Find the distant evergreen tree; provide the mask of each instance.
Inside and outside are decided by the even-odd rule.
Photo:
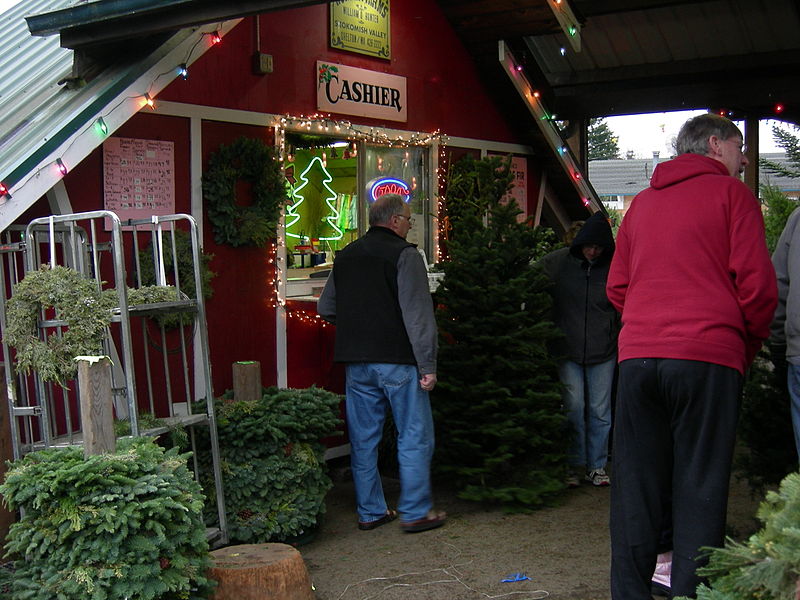
[[[512,181],[508,162],[496,158],[477,161],[467,156],[454,168],[459,186],[448,186],[448,208],[456,215],[449,247],[450,261],[442,264],[445,275],[437,296],[437,319],[440,328],[439,377],[433,400],[437,430],[437,473],[451,481],[462,498],[499,504],[510,510],[528,510],[548,503],[563,487],[566,464],[566,423],[560,407],[561,401],[556,362],[548,354],[546,343],[559,334],[549,318],[551,304],[544,275],[531,264],[552,248],[553,233],[517,221],[518,205],[499,201]]]
[[[620,152],[617,139],[608,125],[603,118],[594,118],[589,120],[588,131],[588,156],[589,160],[597,160],[620,159]]]
[[[767,171],[787,177],[794,178],[800,177],[800,141],[796,135],[777,126],[773,126],[772,131],[774,140],[786,153],[788,159],[791,166],[782,165],[766,159],[759,159],[759,165]],[[800,127],[794,126],[795,131],[800,130]]]
[[[612,228],[613,237],[616,239],[617,234],[623,218],[623,214],[619,210],[612,208],[607,208],[608,217]]]
[[[762,185],[760,188],[761,201],[765,208],[764,213],[766,240],[770,253],[774,252],[781,234],[791,213],[798,207],[797,202],[789,199],[779,188],[768,185]]]

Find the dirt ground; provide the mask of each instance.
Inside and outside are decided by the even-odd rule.
[[[608,526],[609,488],[595,488],[589,485],[565,491],[562,505],[528,514],[508,515],[499,510],[486,510],[477,505],[459,500],[441,489],[436,491],[436,507],[448,512],[448,523],[442,528],[418,534],[403,534],[397,521],[370,531],[359,531],[356,526],[352,481],[346,476],[338,478],[327,498],[327,511],[318,534],[313,542],[299,548],[313,582],[318,600],[478,600],[485,599],[534,600],[548,597],[557,600],[604,600],[609,598],[608,571],[610,559]],[[746,484],[733,480],[731,486],[728,520],[729,534],[741,540],[759,528],[755,516],[760,499],[752,497]],[[390,501],[397,498],[399,487],[397,480],[384,477],[385,493]],[[529,579],[513,582],[502,582],[519,574]]]

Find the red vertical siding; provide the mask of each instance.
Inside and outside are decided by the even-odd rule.
[[[328,5],[322,5],[265,14],[260,17],[261,51],[273,55],[274,73],[254,76],[251,67],[251,58],[256,49],[254,17],[246,18],[215,47],[191,66],[188,79],[175,81],[159,96],[166,99],[214,106],[280,114],[308,115],[316,112],[316,60],[323,60],[407,77],[408,123],[382,122],[340,115],[343,119],[415,131],[440,131],[449,135],[510,142],[518,141],[514,134],[513,125],[507,122],[491,101],[466,50],[449,25],[435,2],[428,0],[405,0],[392,3],[391,22],[392,60],[385,60],[328,48]]]
[[[440,131],[446,135],[518,143],[513,125],[498,111],[484,87],[466,49],[449,26],[437,4],[431,0],[398,0],[392,4],[391,22],[392,60],[384,60],[328,48],[328,5],[323,5],[266,14],[259,18],[261,51],[273,55],[274,72],[266,75],[252,74],[252,57],[256,49],[255,17],[246,18],[189,68],[188,79],[177,79],[155,99],[274,114],[307,115],[316,113],[316,60],[322,60],[406,77],[408,116],[407,123],[362,119],[345,115],[332,116],[359,123],[413,131]],[[214,295],[208,302],[209,341],[216,394],[232,387],[231,364],[241,360],[260,360],[264,385],[276,384],[275,309],[271,307],[274,291],[274,270],[268,250],[255,248],[235,248],[215,243],[210,223],[204,218],[204,250],[215,255],[210,268],[218,274],[213,281]],[[317,332],[316,325],[288,317],[290,386],[305,386],[315,383],[340,391],[342,383],[341,369],[331,366],[330,348],[332,328]],[[176,212],[190,213],[190,148],[188,119],[160,116],[145,109],[117,131],[115,136],[174,141],[175,145]],[[99,148],[67,175],[65,182],[75,211],[102,209],[102,152]],[[202,123],[202,154],[204,166],[220,144],[233,142],[240,134],[271,142],[271,129],[217,122]],[[50,212],[44,199],[23,217],[21,223]],[[531,185],[539,178],[530,160]],[[531,186],[528,198],[537,197]]]
[[[245,247],[235,248],[226,244],[217,244],[214,240],[213,229],[206,216],[204,223],[205,250],[215,255],[210,267],[218,275],[213,279],[214,295],[207,303],[209,334],[215,389],[219,394],[232,387],[232,364],[237,361],[256,360],[261,362],[262,380],[265,385],[277,384],[276,363],[276,327],[274,303],[274,252],[265,248]],[[273,142],[271,129],[205,121],[202,132],[203,141],[202,152],[204,165],[221,144],[229,144],[241,136],[260,139],[270,146]]]

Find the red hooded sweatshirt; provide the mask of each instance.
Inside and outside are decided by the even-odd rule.
[[[777,299],[776,277],[765,242],[764,223],[759,204],[750,191],[738,178],[730,176],[724,163],[698,154],[685,154],[658,165],[653,174],[650,187],[636,196],[620,227],[607,283],[607,297],[621,314],[623,326],[619,338],[619,361],[634,358],[666,358],[702,361],[735,368],[743,374],[768,334]]]

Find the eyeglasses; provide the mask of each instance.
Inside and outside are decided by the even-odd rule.
[[[396,214],[395,217],[403,218],[407,220],[410,223],[408,224],[413,224],[414,222],[414,217],[408,216],[401,214]]]
[[[731,137],[726,140],[725,141],[733,143],[743,155],[745,153],[747,152],[747,145],[742,143],[739,143],[735,137]]]

